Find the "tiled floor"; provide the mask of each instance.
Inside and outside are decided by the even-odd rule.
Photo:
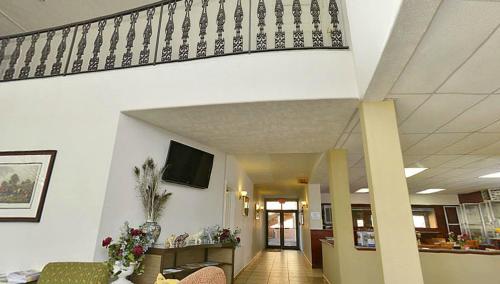
[[[302,252],[293,250],[285,250],[281,251],[263,251],[258,258],[239,274],[235,281],[235,284],[319,284],[327,283],[322,277],[322,273],[321,269],[312,269],[303,256]]]

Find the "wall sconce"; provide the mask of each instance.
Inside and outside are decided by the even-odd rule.
[[[308,205],[306,201],[301,201],[301,209],[299,213],[299,221],[300,225],[304,225],[304,210],[307,209],[308,209]]]
[[[259,220],[260,219],[260,215],[261,213],[264,209],[265,208],[258,203],[256,203],[255,208],[256,220]]]
[[[308,209],[308,205],[306,201],[301,201],[301,208],[303,212],[305,210],[303,209]]]
[[[247,191],[241,191],[240,194],[239,199],[242,200],[243,210],[243,216],[248,216],[249,210],[249,199]]]

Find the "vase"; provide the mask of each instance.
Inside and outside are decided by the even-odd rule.
[[[151,246],[154,247],[160,235],[161,231],[161,227],[158,223],[154,221],[149,220],[144,223],[142,227],[142,231],[147,235],[150,240],[151,238]]]
[[[113,274],[117,275],[118,278],[114,281],[111,283],[116,284],[133,284],[133,282],[129,281],[127,277],[133,274],[136,264],[137,263],[130,263],[128,267],[124,266],[120,261],[116,261],[113,267]],[[119,273],[119,274],[116,273],[120,272]]]

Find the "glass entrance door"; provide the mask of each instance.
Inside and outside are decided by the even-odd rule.
[[[270,247],[281,247],[281,216],[280,212],[272,211],[268,211],[267,214],[267,246]]]
[[[266,214],[267,231],[267,245],[268,249],[269,248],[294,249],[298,249],[299,245],[298,234],[298,215],[297,211],[291,210],[268,210]]]

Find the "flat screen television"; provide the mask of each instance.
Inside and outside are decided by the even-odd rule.
[[[162,178],[165,181],[203,189],[208,188],[213,164],[214,155],[172,140],[170,143],[168,154]]]

